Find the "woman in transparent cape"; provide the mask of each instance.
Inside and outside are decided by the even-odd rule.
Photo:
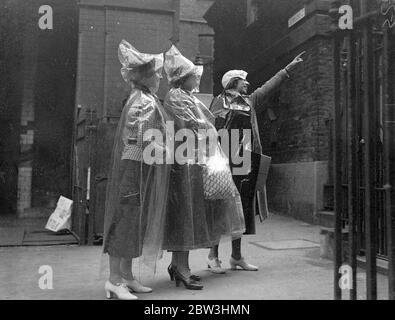
[[[190,250],[202,248],[208,248],[219,243],[221,236],[227,235],[234,239],[241,237],[245,230],[244,220],[240,196],[233,182],[228,164],[228,160],[218,142],[218,133],[213,125],[214,117],[205,105],[192,94],[199,86],[203,68],[196,66],[181,54],[176,47],[172,47],[165,55],[165,70],[171,88],[166,97],[164,103],[165,112],[174,123],[175,141],[175,160],[171,171],[169,191],[169,199],[163,245],[163,249],[173,252],[171,264],[168,269],[171,280],[175,279],[177,286],[182,282],[188,289],[196,290],[204,288],[190,272],[188,260]],[[215,197],[211,191],[225,187],[224,194]],[[183,137],[177,137],[181,132]]]
[[[164,135],[166,118],[161,104],[156,95],[162,75],[163,63],[163,54],[155,55],[141,53],[123,39],[119,46],[118,54],[122,67],[121,72],[124,80],[132,86],[131,94],[124,107],[118,125],[115,137],[106,196],[105,218],[103,252],[109,255],[110,278],[105,285],[105,290],[108,298],[115,294],[119,299],[132,300],[138,298],[130,292],[139,293],[147,293],[153,290],[140,284],[134,277],[132,271],[132,260],[139,257],[149,266],[155,267],[157,259],[161,258],[161,247],[166,210],[168,184],[170,171],[167,165],[157,163],[144,152],[153,141],[145,141],[144,135],[150,130],[154,130]],[[159,152],[164,151],[166,147],[159,140],[155,140],[155,150]]]

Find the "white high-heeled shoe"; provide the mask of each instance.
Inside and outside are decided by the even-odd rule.
[[[134,295],[130,293],[125,283],[120,283],[116,285],[113,285],[110,281],[106,281],[105,286],[106,297],[107,299],[111,299],[114,295],[120,300],[137,300],[138,298]]]
[[[244,270],[247,271],[258,271],[259,268],[256,266],[250,264],[245,261],[244,258],[239,259],[241,260],[235,260],[232,256],[230,259],[230,265],[232,270],[236,270],[238,265],[240,267]]]
[[[129,280],[122,278],[123,281],[129,289],[136,293],[151,293],[152,291],[152,289],[148,287],[144,286],[134,279],[133,280]]]
[[[217,274],[224,274],[227,272],[221,266],[221,262],[218,258],[210,259],[208,257],[207,261],[207,265],[210,272]]]

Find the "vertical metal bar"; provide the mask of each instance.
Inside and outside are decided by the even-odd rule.
[[[384,134],[384,160],[385,178],[384,187],[386,192],[385,197],[386,221],[387,245],[389,265],[388,279],[389,299],[395,300],[395,207],[395,194],[394,190],[395,182],[395,121],[394,86],[394,71],[389,60],[393,49],[393,44],[390,43],[390,32],[387,27],[384,28],[383,57],[383,78],[384,91],[383,102],[384,108],[383,112]]]
[[[367,269],[367,299],[372,300],[377,299],[377,269],[376,265],[377,243],[377,219],[375,213],[375,159],[374,146],[376,142],[375,121],[376,116],[374,107],[373,68],[373,47],[371,29],[371,23],[368,21],[363,27],[362,35],[363,41],[363,79],[364,101],[364,121],[365,159],[364,167],[365,175],[365,209],[366,247]]]
[[[342,173],[342,138],[341,108],[340,93],[340,61],[341,39],[338,34],[335,34],[333,40],[333,55],[334,73],[333,77],[334,83],[334,119],[333,142],[334,142],[333,151],[334,173],[333,171],[334,181],[334,199],[335,221],[335,244],[334,279],[334,296],[335,300],[342,300],[342,293],[339,285],[340,275],[339,271],[342,264]]]
[[[361,172],[362,162],[362,156],[360,140],[361,140],[361,113],[362,109],[361,107],[362,103],[361,94],[361,61],[360,57],[361,47],[361,43],[359,34],[354,34],[356,42],[356,55],[355,78],[356,102],[356,106],[355,113],[356,111],[355,120],[356,122],[355,133],[357,141],[357,149],[356,153],[357,159],[356,167],[357,171],[357,193],[358,199],[356,211],[357,210],[356,224],[357,222],[357,249],[360,250],[362,246],[363,232],[362,226],[363,222],[363,217],[361,214],[362,201],[361,194],[361,186],[362,176]]]
[[[350,290],[350,300],[357,300],[357,284],[356,280],[357,270],[357,230],[356,225],[358,209],[358,176],[357,141],[358,137],[357,133],[356,88],[356,78],[355,74],[356,60],[355,39],[354,35],[351,31],[347,37],[348,58],[347,60],[348,92],[348,115],[349,120],[347,129],[349,133],[348,150],[349,157],[348,158],[348,203],[349,237],[349,263],[352,270],[352,287]]]
[[[81,73],[83,59],[82,54],[82,45],[83,41],[82,32],[79,28],[78,37],[78,43],[77,66],[77,73],[75,83],[76,93],[75,91],[74,112],[72,142],[71,160],[72,162],[72,196],[73,202],[72,231],[77,232],[80,238],[79,229],[77,226],[80,218],[79,216],[80,198],[81,189],[80,191],[79,177],[80,171],[78,167],[80,164],[78,152],[77,141],[77,134],[79,117],[81,110],[79,103],[81,96],[81,85],[82,71]],[[80,15],[80,8],[78,8],[78,15]]]

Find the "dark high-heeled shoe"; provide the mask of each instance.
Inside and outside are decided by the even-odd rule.
[[[174,278],[174,275],[173,266],[170,264],[167,269],[170,277],[170,280],[172,281],[176,280]],[[197,281],[201,281],[201,277],[196,275],[193,275],[193,273],[190,277],[191,280]]]
[[[173,271],[174,278],[176,282],[176,286],[179,287],[180,283],[183,283],[186,289],[193,290],[202,290],[204,286],[196,282],[189,277],[188,278],[183,276],[177,269],[173,267],[172,269]]]

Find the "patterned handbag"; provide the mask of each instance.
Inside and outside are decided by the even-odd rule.
[[[231,198],[235,196],[236,187],[233,181],[230,169],[226,166],[222,166],[218,168],[213,168],[209,165],[205,165],[203,168],[203,181],[204,195],[205,199],[210,200],[215,200],[226,199]]]

